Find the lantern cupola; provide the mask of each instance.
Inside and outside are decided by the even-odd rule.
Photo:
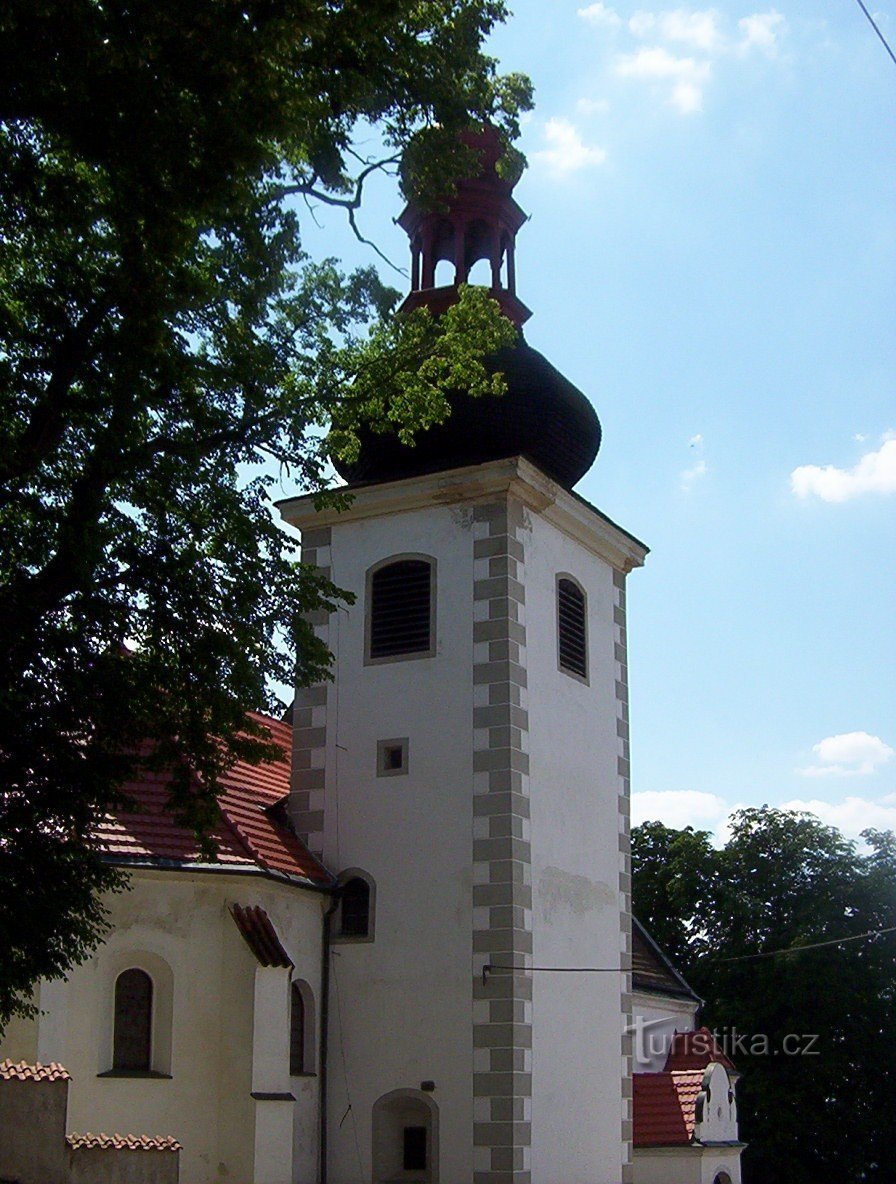
[[[359,429],[360,451],[354,460],[333,457],[336,469],[351,484],[394,481],[426,473],[445,471],[523,455],[561,486],[570,490],[589,469],[598,452],[601,438],[600,422],[588,398],[523,338],[522,326],[531,315],[515,291],[515,237],[527,217],[512,196],[514,181],[502,176],[497,167],[503,148],[495,128],[487,126],[464,134],[464,141],[479,152],[480,165],[474,176],[459,182],[455,193],[442,210],[424,209],[412,201],[397,220],[411,240],[412,288],[399,310],[405,314],[424,306],[437,316],[458,299],[458,286],[467,281],[474,264],[485,258],[490,264],[489,292],[518,331],[516,343],[483,360],[488,371],[503,374],[507,390],[502,397],[473,397],[461,389],[448,396],[452,411],[447,421],[419,433],[412,448],[395,436],[363,426]],[[448,262],[448,283],[438,284],[436,272],[443,260]]]
[[[484,258],[490,264],[491,292],[506,317],[519,327],[532,315],[515,293],[515,237],[527,217],[512,195],[515,181],[500,176],[497,166],[503,150],[497,131],[489,124],[479,130],[462,134],[463,142],[479,152],[480,168],[476,176],[460,181],[447,209],[440,211],[429,210],[410,202],[397,220],[408,235],[411,246],[411,291],[402,304],[402,310],[411,311],[424,303],[435,312],[444,311],[456,298],[458,285],[467,282],[472,266]],[[449,264],[450,283],[440,285],[436,283],[437,266],[443,261]]]

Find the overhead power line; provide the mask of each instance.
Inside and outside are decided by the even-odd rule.
[[[825,941],[750,954],[718,959],[707,957],[706,961],[716,961],[722,963],[729,963],[796,954],[825,947],[845,944],[851,942],[866,940],[881,935],[896,932],[896,926],[881,929],[868,931],[864,933]]]
[[[896,925],[845,937],[797,946],[785,947],[773,950],[725,958],[716,958],[709,955],[699,961],[703,962],[733,963],[772,957],[793,955],[816,949],[861,941],[896,932]],[[606,967],[530,966],[510,965],[487,963],[482,968],[483,983],[487,982],[489,976],[495,973],[627,973],[626,968],[616,966]]]
[[[873,17],[862,0],[855,0],[865,15],[895,65],[896,63],[896,56],[891,48]]]

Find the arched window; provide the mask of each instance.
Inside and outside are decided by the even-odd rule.
[[[733,1184],[730,1175],[725,1171],[720,1171],[714,1178],[713,1184]]]
[[[370,885],[365,879],[356,876],[346,880],[342,887],[340,907],[340,920],[339,931],[341,936],[350,937],[371,937]]]
[[[314,1031],[315,1026],[313,997],[309,985],[305,981],[297,980],[291,984],[290,1033],[290,1075],[314,1074],[315,1070]]]
[[[439,1163],[438,1136],[438,1110],[432,1098],[424,1094],[409,1090],[395,1090],[377,1100],[374,1105],[372,1119],[373,1133],[373,1179],[376,1184],[392,1184],[397,1181],[413,1181],[417,1184],[437,1184]]]
[[[387,561],[374,567],[368,572],[367,627],[367,660],[373,663],[397,659],[431,656],[434,651],[434,566],[434,561],[425,557],[409,556]]]
[[[139,968],[131,968],[124,971],[118,976],[115,986],[113,1050],[113,1071],[149,1072],[151,1068],[153,983],[149,975]]]
[[[586,599],[584,591],[571,577],[561,576],[557,581],[558,658],[560,669],[587,681],[588,675],[587,631],[586,616]]]

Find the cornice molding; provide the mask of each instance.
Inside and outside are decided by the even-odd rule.
[[[300,530],[316,529],[416,510],[435,505],[476,505],[504,496],[512,497],[624,574],[643,564],[649,548],[583,499],[565,490],[524,457],[515,457],[499,461],[395,481],[355,487],[348,486],[336,492],[348,494],[352,499],[350,507],[340,510],[333,507],[316,508],[317,495],[307,495],[276,502],[283,520]]]

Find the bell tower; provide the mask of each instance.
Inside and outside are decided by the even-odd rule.
[[[315,628],[334,654],[333,681],[296,693],[291,814],[297,830],[346,885],[331,950],[328,1128],[329,1184],[561,1184],[617,1184],[631,1180],[629,763],[625,578],[647,555],[644,545],[571,490],[598,454],[601,427],[588,399],[522,338],[528,311],[515,294],[514,244],[524,216],[497,170],[498,137],[488,128],[473,138],[483,164],[441,215],[408,206],[400,220],[411,240],[413,282],[404,307],[447,308],[474,260],[489,259],[493,293],[520,330],[516,344],[488,362],[507,379],[503,398],[477,400],[457,391],[449,421],[422,434],[413,450],[382,434],[365,433],[357,460],[339,467],[353,497],[348,510],[316,509],[311,496],[281,502],[281,515],[303,532],[303,556],[356,598],[351,606],[316,619]],[[435,285],[435,265],[445,258],[454,267],[452,284]]]

